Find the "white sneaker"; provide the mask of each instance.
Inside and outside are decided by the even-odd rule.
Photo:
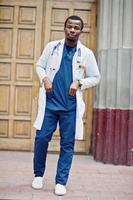
[[[41,177],[34,177],[34,179],[32,183],[32,187],[35,189],[42,189],[43,185],[43,178]]]
[[[65,186],[60,184],[56,184],[55,189],[55,194],[61,196],[66,194],[66,190]]]

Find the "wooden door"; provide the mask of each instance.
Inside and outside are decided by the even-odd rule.
[[[30,150],[33,143],[34,131],[32,124],[35,117],[36,110],[35,105],[35,99],[33,99],[33,89],[34,67],[35,62],[37,57],[39,57],[41,50],[42,16],[43,16],[42,12],[43,0],[1,0],[0,3],[0,149],[25,150]]]
[[[87,46],[94,51],[95,51],[96,37],[96,5],[95,3],[91,1],[91,2],[83,0],[81,1],[74,0],[70,1],[56,1],[48,0],[46,3],[46,7],[44,31],[43,36],[44,34],[44,46],[50,41],[58,39],[64,38],[64,22],[66,18],[70,15],[80,15],[83,20],[85,24],[84,31],[80,38],[83,43]],[[93,100],[92,89],[87,89],[84,94],[84,98],[86,103],[86,111],[84,117],[84,140],[82,141],[76,141],[75,151],[77,152],[88,153],[90,148],[91,137],[92,125],[92,116]],[[59,136],[58,131],[56,131],[50,145],[49,149],[50,151],[54,151],[59,150]]]
[[[84,33],[81,36],[81,41],[95,52],[95,19],[96,17],[95,4],[86,0],[69,0],[65,1],[41,0],[1,0],[0,3],[0,149],[15,150],[29,150],[33,149],[34,133],[33,124],[37,111],[38,80],[35,71],[35,63],[46,43],[52,40],[59,39],[64,37],[64,31],[63,31],[65,19],[70,15],[74,14],[82,17],[85,23]],[[88,153],[90,148],[90,143],[92,124],[92,112],[93,102],[92,89],[90,89],[85,92],[84,97],[86,104],[86,111],[84,117],[84,141],[76,141],[76,146],[75,151],[78,152]],[[57,130],[49,147],[50,152],[59,150],[59,135]]]

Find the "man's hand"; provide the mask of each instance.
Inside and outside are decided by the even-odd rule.
[[[76,94],[76,92],[79,87],[79,81],[78,80],[71,83],[73,84],[70,85],[69,94],[71,96],[75,96]]]
[[[46,90],[47,93],[48,91],[48,93],[52,91],[52,84],[48,77],[46,77],[43,79],[43,83]]]

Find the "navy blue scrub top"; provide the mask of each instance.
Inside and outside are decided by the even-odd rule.
[[[73,81],[72,62],[74,54],[76,51],[76,46],[72,47],[71,47],[64,45],[63,54],[60,68],[56,74],[53,81],[53,91],[49,93],[46,94],[46,108],[47,108],[54,111],[68,111],[75,110],[76,108],[76,96],[70,96],[69,93],[70,86]]]

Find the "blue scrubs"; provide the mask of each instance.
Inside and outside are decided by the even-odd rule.
[[[69,91],[70,86],[73,81],[72,66],[72,62],[73,56],[76,50],[76,46],[74,47],[69,47],[65,45],[64,46],[63,54],[61,64],[59,71],[56,74],[53,81],[53,92],[47,93],[46,98],[46,104],[45,115],[43,123],[41,130],[37,130],[35,141],[34,166],[34,170],[35,176],[43,176],[45,169],[48,144],[52,137],[53,133],[56,129],[57,125],[57,122],[59,122],[60,130],[60,154],[57,167],[56,180],[55,179],[56,184],[59,183],[63,185],[66,185],[72,161],[74,149],[75,134],[76,116],[76,97],[70,96]]]
[[[56,110],[67,111],[73,110],[76,109],[76,96],[73,96],[75,97],[69,95],[69,90],[70,86],[73,81],[72,66],[72,59],[74,54],[76,50],[76,47],[71,47],[64,45],[63,55],[60,68],[58,72],[57,72],[53,81],[53,91],[47,94],[46,108],[56,111]]]

